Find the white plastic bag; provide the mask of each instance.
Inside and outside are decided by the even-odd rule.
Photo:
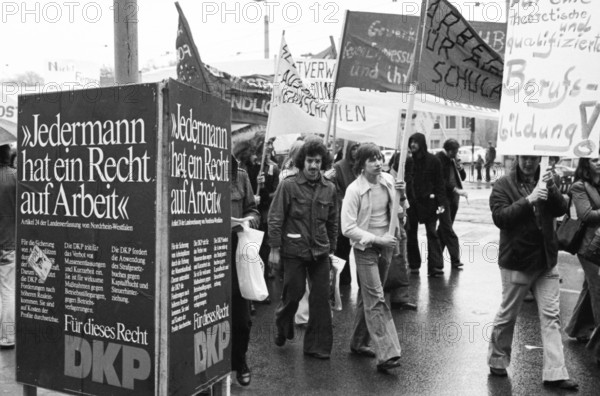
[[[249,227],[248,222],[242,224],[243,231],[238,232],[238,245],[236,251],[236,266],[240,291],[243,298],[254,301],[262,301],[268,297],[268,290],[264,278],[263,271],[264,265],[259,255],[260,247],[264,236],[264,232]]]
[[[334,292],[335,302],[333,309],[337,311],[342,311],[342,305],[339,284],[340,286],[340,275],[345,265],[346,261],[336,256],[331,255],[332,264],[335,276],[334,282],[335,290]]]
[[[310,286],[307,278],[306,284],[306,288],[303,297],[299,303],[298,309],[296,313],[294,318],[295,324],[300,325],[308,323],[309,315],[309,305],[308,298],[309,300]]]

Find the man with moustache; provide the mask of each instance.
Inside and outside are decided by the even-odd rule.
[[[270,252],[269,261],[275,268],[280,269],[283,263],[284,275],[282,298],[275,312],[277,331],[275,342],[276,346],[283,346],[287,339],[294,339],[294,317],[305,291],[307,273],[311,284],[309,299],[309,310],[310,314],[304,338],[304,354],[319,359],[329,359],[333,342],[332,321],[329,302],[330,266],[330,256],[335,251],[338,233],[338,215],[336,189],[333,183],[322,176],[321,171],[329,168],[331,159],[325,145],[319,140],[309,140],[302,146],[295,159],[295,165],[299,170],[297,174],[285,178],[278,186],[270,208],[268,222]]]

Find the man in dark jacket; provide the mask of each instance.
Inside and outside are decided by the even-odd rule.
[[[276,346],[283,346],[287,339],[294,339],[294,317],[305,291],[306,280],[308,275],[311,285],[309,300],[309,310],[310,314],[304,338],[304,354],[321,359],[329,359],[333,342],[332,321],[329,300],[329,288],[330,256],[335,251],[338,232],[338,212],[335,185],[320,174],[322,170],[327,169],[331,161],[327,148],[321,141],[311,140],[303,145],[295,159],[295,165],[299,170],[297,174],[286,178],[279,184],[269,211],[268,226],[271,251],[269,261],[275,266],[284,265],[284,280],[282,298],[276,310],[277,335],[275,341]]]
[[[464,169],[460,164],[460,160],[457,160],[457,155],[460,144],[454,139],[449,139],[445,141],[443,146],[444,150],[436,154],[441,163],[446,199],[446,204],[443,211],[440,215],[439,224],[437,231],[439,237],[442,253],[447,246],[451,262],[451,266],[458,269],[462,268],[463,264],[460,259],[460,254],[459,239],[453,229],[453,224],[455,220],[459,205],[460,196],[468,197],[467,191],[463,190],[462,182],[466,177],[466,173]]]
[[[359,143],[355,142],[348,142],[347,148],[344,158],[334,164],[335,176],[334,182],[336,186],[338,202],[338,209],[341,210],[342,201],[345,195],[346,189],[356,178],[353,168]],[[350,263],[349,256],[351,247],[349,239],[344,236],[340,233],[338,236],[337,248],[335,254],[335,256],[347,261],[340,275],[340,285],[349,285],[351,281]]]
[[[405,174],[405,179],[407,187],[407,197],[409,201],[407,231],[408,241],[407,239],[408,260],[411,273],[418,273],[421,263],[418,239],[418,224],[425,224],[427,237],[428,261],[428,273],[430,277],[443,277],[443,260],[440,242],[436,230],[437,217],[446,205],[446,199],[440,161],[436,156],[428,152],[425,136],[421,133],[414,133],[409,139],[408,143],[411,155],[406,161]]]
[[[545,172],[542,177],[542,182],[538,183],[540,176],[540,156],[517,156],[517,165],[512,172],[495,183],[490,198],[490,206],[494,223],[500,230],[499,261],[502,284],[502,303],[494,321],[494,327],[491,335],[488,354],[488,363],[492,375],[506,376],[511,356],[511,348],[516,319],[528,290],[532,289],[537,302],[542,336],[543,354],[543,380],[545,385],[566,389],[577,389],[577,384],[569,379],[565,363],[561,337],[559,313],[559,274],[556,268],[558,249],[555,231],[555,218],[567,212],[567,202],[554,183],[551,172]]]

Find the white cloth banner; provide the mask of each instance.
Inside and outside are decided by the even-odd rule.
[[[17,122],[18,108],[17,104],[18,98],[17,93],[9,93],[0,88],[0,144],[7,144],[16,141],[17,129]]]
[[[600,125],[597,121],[600,114],[600,75],[597,68],[600,63],[600,42],[597,37],[600,26],[600,15],[597,2],[584,2],[536,2],[513,2],[509,15],[497,149],[504,154],[513,154],[578,157],[597,157],[600,137]]]
[[[332,95],[334,60],[307,59],[294,63],[285,41],[282,47],[277,81],[274,85],[274,97],[270,112],[268,136],[276,136],[301,133],[325,134]],[[360,89],[344,87],[338,90],[336,101],[336,137],[359,142],[374,142],[382,147],[395,148],[398,129],[398,119],[400,111],[408,108],[409,95],[405,93],[361,91]],[[413,126],[413,132],[429,133],[433,126],[433,117],[429,113],[490,119],[498,119],[498,111],[464,104],[422,93],[417,93],[415,99],[416,116]]]

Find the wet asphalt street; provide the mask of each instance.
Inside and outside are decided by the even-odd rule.
[[[377,373],[373,359],[349,355],[349,344],[358,288],[355,283],[342,289],[343,311],[333,313],[334,343],[331,359],[324,361],[304,356],[302,352],[303,330],[297,327],[296,338],[280,348],[274,345],[275,331],[274,312],[281,286],[276,280],[270,284],[274,298],[272,305],[256,305],[248,362],[253,374],[250,387],[240,387],[233,376],[231,391],[233,395],[528,395],[559,395],[563,394],[600,395],[600,369],[584,347],[563,334],[567,365],[570,375],[581,385],[578,393],[548,389],[541,384],[542,360],[541,340],[535,303],[526,303],[517,323],[512,361],[508,378],[490,377],[486,359],[491,324],[500,302],[501,290],[499,270],[496,263],[497,255],[498,231],[492,223],[488,205],[489,186],[469,184],[469,205],[462,198],[455,228],[461,242],[464,270],[452,270],[446,261],[444,278],[428,279],[424,267],[419,275],[411,275],[411,294],[418,307],[417,311],[394,310],[393,314],[402,349],[402,366],[386,374]],[[561,276],[561,316],[565,324],[569,319],[583,281],[583,275],[576,257],[560,252],[559,269]],[[14,376],[14,351],[0,351],[0,395],[21,395],[21,386],[15,383]],[[38,395],[60,394],[39,389]],[[424,230],[420,230],[420,242],[425,243]]]

